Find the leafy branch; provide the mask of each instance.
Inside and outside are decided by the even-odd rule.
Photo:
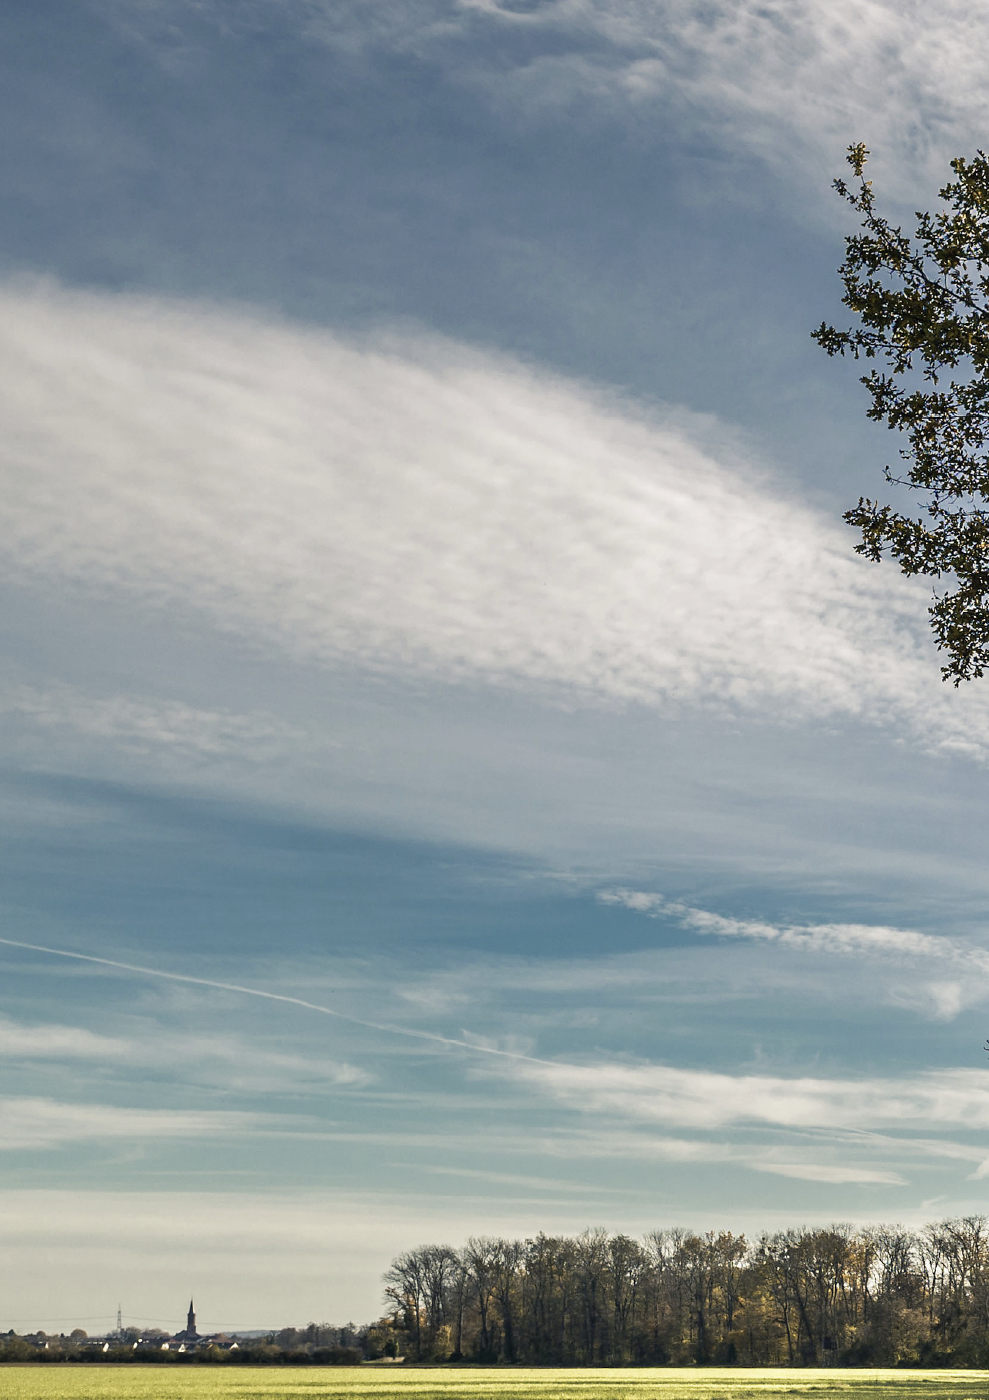
[[[909,445],[898,453],[907,467],[896,474],[886,466],[886,482],[920,492],[923,500],[913,516],[864,497],[843,518],[862,532],[857,552],[876,562],[889,555],[906,575],[925,574],[947,582],[945,592],[935,591],[930,616],[937,645],[948,657],[941,676],[955,684],[982,676],[989,663],[989,204],[989,158],[980,150],[970,162],[961,157],[950,162],[955,178],[938,192],[946,208],[933,214],[918,212],[912,238],[877,213],[871,181],[865,180],[866,146],[857,143],[847,149],[855,184],[836,179],[834,188],[861,217],[861,232],[846,238],[846,258],[839,271],[845,291],[841,302],[860,318],[857,328],[842,331],[823,323],[812,336],[830,354],[883,362],[861,378],[871,397],[868,416],[905,435]]]

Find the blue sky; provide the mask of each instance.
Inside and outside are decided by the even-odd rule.
[[[837,316],[844,209],[828,187],[850,141],[867,141],[879,190],[892,214],[930,205],[953,157],[984,145],[983,16],[969,5],[720,0],[92,1],[41,6],[10,0],[2,24],[0,696],[0,1053],[3,1057],[0,1329],[134,1321],[181,1322],[190,1291],[206,1327],[365,1320],[381,1310],[380,1273],[400,1248],[483,1233],[722,1226],[748,1230],[835,1220],[916,1221],[984,1208],[989,1157],[986,817],[989,691],[944,688],[926,629],[926,591],[855,558],[840,510],[879,486],[891,442],[866,421],[854,371],[821,356],[808,332]]]

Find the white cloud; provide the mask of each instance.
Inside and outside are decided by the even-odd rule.
[[[892,1167],[871,1165],[851,1158],[872,1157],[894,1158],[899,1166],[905,1157],[930,1156],[935,1149],[930,1143],[882,1139],[870,1133],[868,1142],[850,1134],[790,1133],[789,1138],[804,1139],[797,1144],[752,1145],[746,1142],[719,1140],[699,1135],[693,1138],[673,1138],[650,1131],[616,1131],[611,1123],[606,1131],[581,1135],[572,1131],[533,1145],[545,1153],[570,1159],[611,1157],[626,1161],[654,1161],[675,1164],[732,1164],[762,1173],[821,1182],[875,1184],[902,1184],[906,1178]],[[954,1144],[935,1144],[939,1154],[968,1162],[981,1160],[981,1150]]]
[[[728,917],[665,899],[660,893],[618,889],[601,892],[598,897],[602,903],[619,904],[652,917],[667,917],[702,935],[775,943],[806,952],[941,963],[964,973],[964,983],[950,978],[925,980],[923,987],[907,994],[898,989],[896,997],[915,1006],[921,997],[925,1005],[933,1001],[938,1017],[951,1020],[973,996],[983,996],[989,984],[989,952],[943,935],[935,936],[889,926],[831,923],[812,925],[777,925],[762,921]]]
[[[314,1055],[293,1054],[250,1043],[235,1035],[162,1032],[155,1028],[131,1036],[95,1034],[87,1029],[51,1023],[30,1025],[0,1016],[0,1059],[26,1061],[88,1061],[129,1070],[168,1067],[181,1082],[220,1084],[229,1091],[243,1090],[255,1093],[293,1088],[302,1092],[335,1087],[359,1087],[370,1083],[371,1075],[355,1065]]]
[[[602,891],[597,898],[604,904],[619,904],[652,917],[667,917],[701,934],[776,942],[817,952],[885,954],[941,958],[965,955],[976,958],[985,970],[989,972],[989,954],[962,946],[947,938],[887,926],[831,923],[816,925],[777,925],[762,921],[728,917],[667,899],[660,893],[627,889]]]
[[[805,189],[811,183],[823,195],[848,143],[862,138],[882,153],[895,194],[911,200],[922,186],[929,197],[947,174],[947,159],[980,146],[989,120],[989,99],[984,80],[984,10],[960,0],[900,3],[896,0],[657,0],[549,0],[522,8],[496,0],[460,0],[454,8],[438,0],[423,0],[414,7],[388,0],[354,5],[323,1],[302,6],[307,32],[352,53],[384,47],[443,62],[454,80],[476,86],[513,121],[537,119],[541,112],[623,111],[641,121],[643,107],[681,108],[693,134],[704,131],[719,144],[764,158]]]
[[[209,1111],[123,1108],[102,1104],[80,1104],[60,1102],[51,1099],[8,1096],[0,1099],[0,1150],[46,1149],[86,1141],[103,1141],[121,1139],[132,1141],[151,1138],[177,1139],[241,1133],[255,1129],[262,1120],[256,1115],[234,1111]]]
[[[54,685],[41,689],[20,684],[0,692],[0,714],[17,714],[47,728],[65,726],[90,737],[111,740],[141,750],[162,746],[182,751],[201,758],[231,753],[260,756],[271,753],[287,740],[300,738],[299,731],[267,714],[244,715],[226,710],[205,710],[177,701],[152,700],[125,694],[93,696],[66,685]]]
[[[305,661],[350,663],[404,675],[541,687],[552,695],[601,701],[702,704],[796,720],[843,716],[905,728],[929,746],[981,752],[989,740],[989,710],[979,691],[947,692],[922,629],[924,591],[852,557],[848,536],[758,479],[708,421],[677,414],[655,415],[590,390],[451,343],[406,338],[360,344],[243,316],[157,301],[8,287],[0,296],[0,514],[7,576],[113,593],[193,613],[264,648]],[[146,715],[127,701],[115,722],[129,732],[198,726],[200,720]],[[114,725],[97,706],[85,723]],[[214,715],[221,733],[242,721]]]
[[[836,1079],[725,1074],[660,1065],[633,1065],[614,1063],[583,1065],[520,1060],[506,1063],[502,1073],[535,1086],[571,1108],[630,1120],[703,1129],[756,1124],[789,1129],[861,1129],[876,1131],[923,1126],[932,1129],[952,1127],[979,1130],[989,1127],[989,1071],[954,1069],[894,1078]]]
[[[572,1181],[528,1175],[466,1168],[439,1166],[426,1166],[420,1169],[428,1175],[451,1177],[469,1182],[488,1183],[497,1186],[513,1186],[542,1191],[576,1193],[588,1196],[622,1194],[621,1188],[604,1186],[593,1183],[576,1183]]]
[[[0,1016],[0,1057],[35,1059],[82,1059],[103,1060],[127,1059],[135,1047],[132,1042],[119,1038],[94,1033],[83,1028],[54,1024],[27,1025]]]
[[[751,1161],[746,1164],[756,1170],[797,1179],[835,1184],[856,1183],[862,1184],[889,1185],[906,1184],[903,1176],[892,1170],[873,1169],[851,1165],[834,1165],[823,1163],[763,1163]]]
[[[757,1171],[798,1179],[835,1183],[886,1184],[904,1184],[905,1178],[898,1172],[852,1164],[775,1160],[773,1150],[755,1151],[729,1148],[722,1144],[695,1143],[687,1145],[657,1144],[652,1155],[660,1160],[736,1162]],[[430,1175],[452,1176],[459,1179],[487,1181],[494,1185],[511,1185],[552,1192],[579,1193],[592,1198],[601,1194],[611,1195],[636,1194],[635,1188],[619,1188],[564,1181],[557,1179],[457,1168],[427,1167],[423,1170]],[[689,1147],[689,1151],[677,1151],[676,1146]]]
[[[669,0],[659,7],[651,0],[562,0],[537,12],[537,22],[590,38],[594,48],[579,55],[585,87],[623,92],[634,101],[675,94],[726,144],[737,144],[799,173],[810,155],[812,175],[854,140],[863,139],[883,153],[895,170],[901,196],[916,188],[919,166],[929,178],[933,164],[962,151],[970,154],[983,138],[989,114],[982,59],[984,15],[979,7],[953,0],[924,5],[886,0],[723,0]],[[556,65],[548,58],[540,75],[544,82]],[[498,9],[484,0],[465,0],[466,5]]]

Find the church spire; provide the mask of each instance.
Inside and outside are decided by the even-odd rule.
[[[191,1297],[189,1307],[187,1323],[187,1336],[191,1338],[196,1337],[196,1319],[194,1309],[194,1303]]]

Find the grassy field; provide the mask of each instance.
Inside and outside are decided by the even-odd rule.
[[[227,1367],[48,1365],[7,1366],[0,1368],[1,1400],[311,1400],[465,1400],[774,1400],[778,1397],[822,1397],[836,1394],[848,1400],[988,1400],[989,1372],[953,1371],[717,1370],[669,1369],[601,1370],[457,1369],[255,1368]]]

